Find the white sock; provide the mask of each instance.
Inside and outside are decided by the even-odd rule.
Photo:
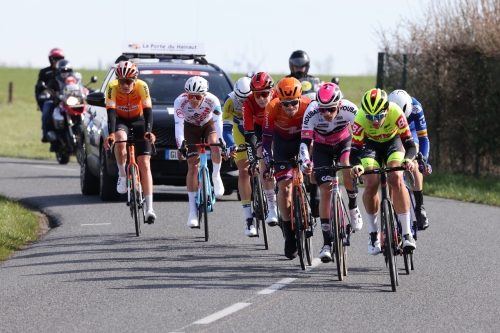
[[[125,170],[126,163],[122,164],[116,164],[118,165],[119,173],[119,177],[126,177],[126,168]]]
[[[251,218],[253,218],[253,216],[251,208],[251,200],[241,200],[245,216],[246,219]]]
[[[269,190],[264,190],[265,195],[267,200],[268,208],[269,210],[273,210],[275,209],[275,205],[276,197],[275,193],[273,189]]]
[[[197,212],[196,201],[196,196],[197,192],[188,192],[189,204],[190,208],[190,212]]]
[[[411,216],[410,212],[408,212],[401,214],[397,214],[402,226],[402,234],[403,236],[411,233]]]
[[[151,195],[147,195],[143,198],[145,198],[146,208],[146,212],[154,210],[153,209],[153,196]]]
[[[220,163],[218,164],[212,161],[213,166],[212,179],[216,178],[220,178],[220,169],[221,165]]]
[[[376,214],[367,214],[368,219],[369,231],[370,233],[374,232],[378,232],[378,224],[377,226],[378,213],[374,213]]]

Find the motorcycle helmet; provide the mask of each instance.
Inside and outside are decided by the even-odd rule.
[[[251,80],[250,87],[252,91],[256,91],[269,90],[274,87],[274,81],[271,76],[267,73],[265,72],[258,72],[253,75],[253,76]]]
[[[301,50],[297,50],[292,53],[289,59],[289,67],[292,75],[298,79],[302,78],[306,76],[310,67],[310,59],[306,52]],[[294,66],[297,67],[306,67],[305,71],[304,72],[300,71],[294,71]]]
[[[65,58],[65,55],[63,50],[59,48],[52,48],[54,49],[50,50],[48,57],[49,58],[49,62],[52,63],[52,61],[61,60]]]
[[[387,109],[389,105],[387,94],[384,90],[374,88],[370,90],[365,93],[362,99],[361,105],[363,110],[368,114],[373,116]]]
[[[56,65],[56,71],[58,75],[62,73],[71,73],[73,70],[73,68],[69,60],[61,59],[63,60],[59,60]]]
[[[138,74],[138,69],[136,64],[132,62],[128,61],[121,61],[117,66],[115,69],[115,74],[118,80],[119,79],[136,78]]]
[[[251,94],[251,90],[250,85],[251,79],[248,77],[243,77],[239,79],[235,82],[234,88],[234,92],[237,98],[241,99],[245,99],[247,97]]]
[[[188,79],[185,84],[185,91],[189,94],[204,94],[208,92],[209,85],[207,80],[202,77],[198,76],[193,76]]]
[[[316,100],[318,103],[319,107],[327,108],[337,106],[341,98],[341,93],[340,89],[336,84],[332,83],[326,83],[321,86],[317,92],[316,96]]]
[[[287,77],[280,80],[277,84],[276,88],[278,97],[280,100],[289,99],[297,99],[301,97],[302,93],[302,87],[301,83],[297,79],[292,77],[288,78]]]
[[[401,108],[404,113],[407,119],[410,115],[412,111],[412,99],[410,95],[404,90],[398,89],[390,93],[388,97],[388,101],[396,104]]]

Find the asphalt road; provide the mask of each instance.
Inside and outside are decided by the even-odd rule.
[[[391,293],[389,273],[382,256],[367,255],[367,226],[352,236],[349,251],[349,274],[342,283],[337,280],[334,265],[315,261],[313,267],[305,271],[300,270],[298,259],[290,261],[283,256],[283,240],[278,227],[270,229],[270,249],[265,251],[262,239],[244,237],[243,212],[235,194],[220,199],[209,217],[210,239],[205,243],[202,230],[192,230],[186,226],[188,204],[185,189],[157,185],[154,190],[155,211],[159,217],[154,225],[144,225],[141,237],[136,237],[132,219],[124,202],[102,203],[97,196],[82,196],[79,186],[79,167],[75,164],[60,166],[56,162],[0,158],[0,193],[20,200],[46,213],[58,227],[53,228],[41,239],[0,264],[0,332],[336,332],[402,332],[500,332],[500,265],[497,229],[500,213],[499,207],[425,197],[425,204],[430,220],[430,229],[420,233],[415,254],[415,269],[408,277],[404,272],[402,256],[399,262],[399,289]],[[319,252],[322,240],[319,227],[314,238],[315,254]]]

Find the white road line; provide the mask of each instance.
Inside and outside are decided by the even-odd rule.
[[[288,284],[296,280],[296,278],[285,278],[267,288],[262,290],[257,293],[260,294],[270,294],[282,288]]]
[[[78,170],[66,168],[60,167],[41,166],[32,166],[35,168],[50,169],[55,170],[59,170],[75,172]]]
[[[213,314],[195,322],[192,324],[208,324],[213,322],[224,317],[240,310],[252,304],[253,303],[237,303],[233,305]]]
[[[94,224],[81,224],[81,226],[87,226],[102,225],[111,225],[111,223],[96,223]]]

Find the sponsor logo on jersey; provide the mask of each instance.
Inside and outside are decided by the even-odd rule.
[[[133,111],[138,109],[140,107],[137,105],[133,105],[135,106],[126,105],[128,106],[118,106],[117,108],[118,110],[128,112]]]
[[[108,86],[108,92],[107,90],[108,98],[109,99],[111,99],[112,93],[112,87],[110,86]]]
[[[354,107],[350,106],[342,106],[341,109],[342,111],[346,111],[350,112],[354,114],[356,114],[357,110]]]
[[[332,181],[332,177],[330,176],[324,176],[320,179],[325,182],[329,182]]]
[[[115,108],[116,104],[115,101],[111,100],[109,100],[106,105],[108,106],[106,107]]]
[[[358,136],[362,134],[363,128],[359,123],[355,122],[354,123],[352,126],[352,130],[354,134],[354,135],[358,135]]]
[[[303,121],[304,125],[308,125],[309,122],[314,115],[318,113],[317,109],[312,111],[308,112],[306,116],[305,116]]]
[[[303,131],[302,134],[302,136],[306,137],[310,137],[312,136],[312,132],[310,131]]]
[[[176,109],[176,111],[175,111],[178,118],[184,118],[184,114],[182,110],[183,109]]]

